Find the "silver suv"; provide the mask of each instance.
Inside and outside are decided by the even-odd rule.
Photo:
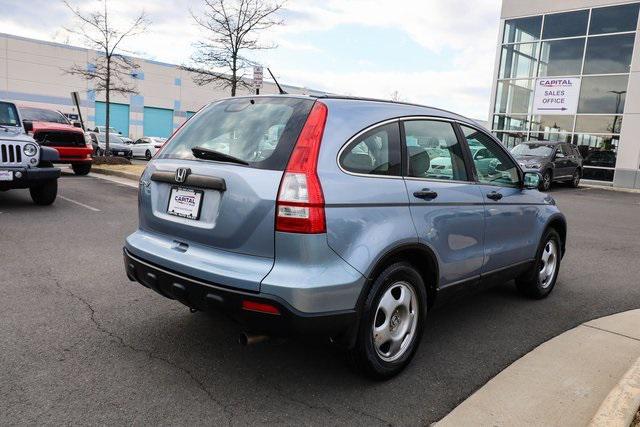
[[[12,189],[29,189],[31,197],[34,203],[40,205],[50,205],[55,201],[57,194],[57,180],[60,175],[60,169],[53,167],[52,162],[59,160],[59,154],[54,148],[42,147],[30,136],[25,133],[30,129],[23,127],[19,111],[14,103],[6,101],[0,101],[0,191],[6,191]]]
[[[148,165],[139,182],[139,229],[127,238],[124,253],[126,273],[130,279],[194,309],[225,311],[255,334],[326,334],[346,347],[351,365],[369,376],[383,380],[397,374],[409,363],[419,344],[429,308],[457,289],[516,278],[517,288],[526,296],[542,299],[553,290],[566,244],[566,223],[551,197],[538,192],[539,173],[524,174],[504,146],[471,120],[449,112],[416,105],[340,97],[262,96],[219,100],[202,109],[177,132]],[[486,149],[484,156],[471,156],[478,146]]]

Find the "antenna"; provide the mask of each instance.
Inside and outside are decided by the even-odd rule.
[[[279,90],[279,93],[282,94],[287,94],[287,92],[283,90],[281,86],[280,86],[278,82],[268,67],[267,69],[271,77],[274,81]]]

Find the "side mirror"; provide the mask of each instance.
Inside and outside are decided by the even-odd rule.
[[[526,189],[537,189],[542,179],[542,177],[540,173],[536,172],[525,172],[524,175],[523,184],[523,188]]]
[[[82,128],[82,126],[80,122],[76,121],[74,121],[73,124],[74,127],[78,128]]]
[[[33,132],[33,124],[31,121],[23,120],[23,126],[25,130],[26,133]]]
[[[565,155],[562,153],[559,152],[555,154],[555,158],[565,158]]]
[[[119,131],[118,134],[121,135],[122,135],[122,132]]]

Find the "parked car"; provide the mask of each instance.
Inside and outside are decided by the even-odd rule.
[[[18,106],[26,129],[40,145],[56,149],[60,155],[56,163],[70,164],[76,175],[86,175],[90,172],[92,163],[92,148],[79,124],[73,124],[61,113],[54,110],[24,106]]]
[[[142,137],[137,140],[130,145],[132,151],[133,157],[143,157],[149,161],[163,145],[167,139],[159,137]]]
[[[39,205],[50,205],[55,201],[57,194],[57,180],[60,175],[60,169],[53,166],[53,162],[59,161],[59,154],[55,149],[44,146],[39,146],[33,138],[27,135],[22,122],[18,108],[14,103],[6,101],[0,101],[0,191],[6,191],[12,189],[29,189],[33,202]]]
[[[553,182],[565,182],[576,188],[578,187],[582,176],[583,166],[583,160],[578,150],[574,145],[562,142],[542,141],[532,141],[519,144],[512,148],[511,152],[514,156],[524,171],[533,171],[538,172],[543,176],[540,185],[540,190],[545,191],[549,190]]]
[[[109,134],[109,151],[110,155],[115,156],[124,157],[128,159],[132,158],[131,146],[129,144],[125,144],[121,137],[115,134]],[[94,155],[99,156],[105,155],[106,151],[106,134],[99,134],[91,132],[89,135],[93,149]]]
[[[95,128],[91,130],[92,132],[97,133],[106,133],[107,127],[105,126],[96,126]],[[113,127],[109,127],[109,133],[120,135],[123,134],[115,128]]]
[[[530,298],[544,298],[553,290],[565,248],[567,224],[552,197],[538,192],[539,172],[524,172],[500,142],[469,119],[442,110],[408,104],[339,97],[284,96],[236,97],[211,103],[186,123],[148,164],[139,183],[139,229],[125,239],[124,264],[127,276],[167,298],[175,299],[193,309],[224,311],[244,325],[246,342],[258,335],[319,334],[345,346],[351,366],[374,378],[385,379],[398,373],[409,363],[419,344],[428,309],[460,289],[473,289],[480,282],[491,283],[515,279],[519,291]],[[451,159],[451,173],[431,179],[430,155],[424,146],[407,142],[431,139],[438,140]],[[468,146],[483,146],[495,165],[485,171],[478,169]],[[284,128],[267,150],[259,148],[276,127]]]

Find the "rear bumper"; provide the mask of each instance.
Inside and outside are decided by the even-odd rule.
[[[59,154],[59,160],[56,160],[55,163],[92,163],[92,148],[82,147],[63,147],[51,146],[51,148],[55,148]]]
[[[13,173],[13,181],[0,181],[0,190],[19,189],[29,188],[43,182],[59,178],[61,172],[59,168],[8,168],[4,169],[0,165],[0,169],[7,170],[11,170]],[[19,171],[20,178],[15,174]]]
[[[279,335],[313,334],[332,335],[347,331],[356,324],[357,315],[355,310],[347,310],[318,313],[304,313],[297,310],[280,297],[259,292],[251,292],[228,288],[215,283],[207,282],[172,271],[141,259],[133,255],[125,248],[124,253],[125,270],[130,280],[135,281],[167,298],[176,300],[189,307],[204,311],[217,311],[225,313],[251,331]],[[242,309],[242,301],[247,301],[268,304],[277,308],[280,314],[270,314]]]

